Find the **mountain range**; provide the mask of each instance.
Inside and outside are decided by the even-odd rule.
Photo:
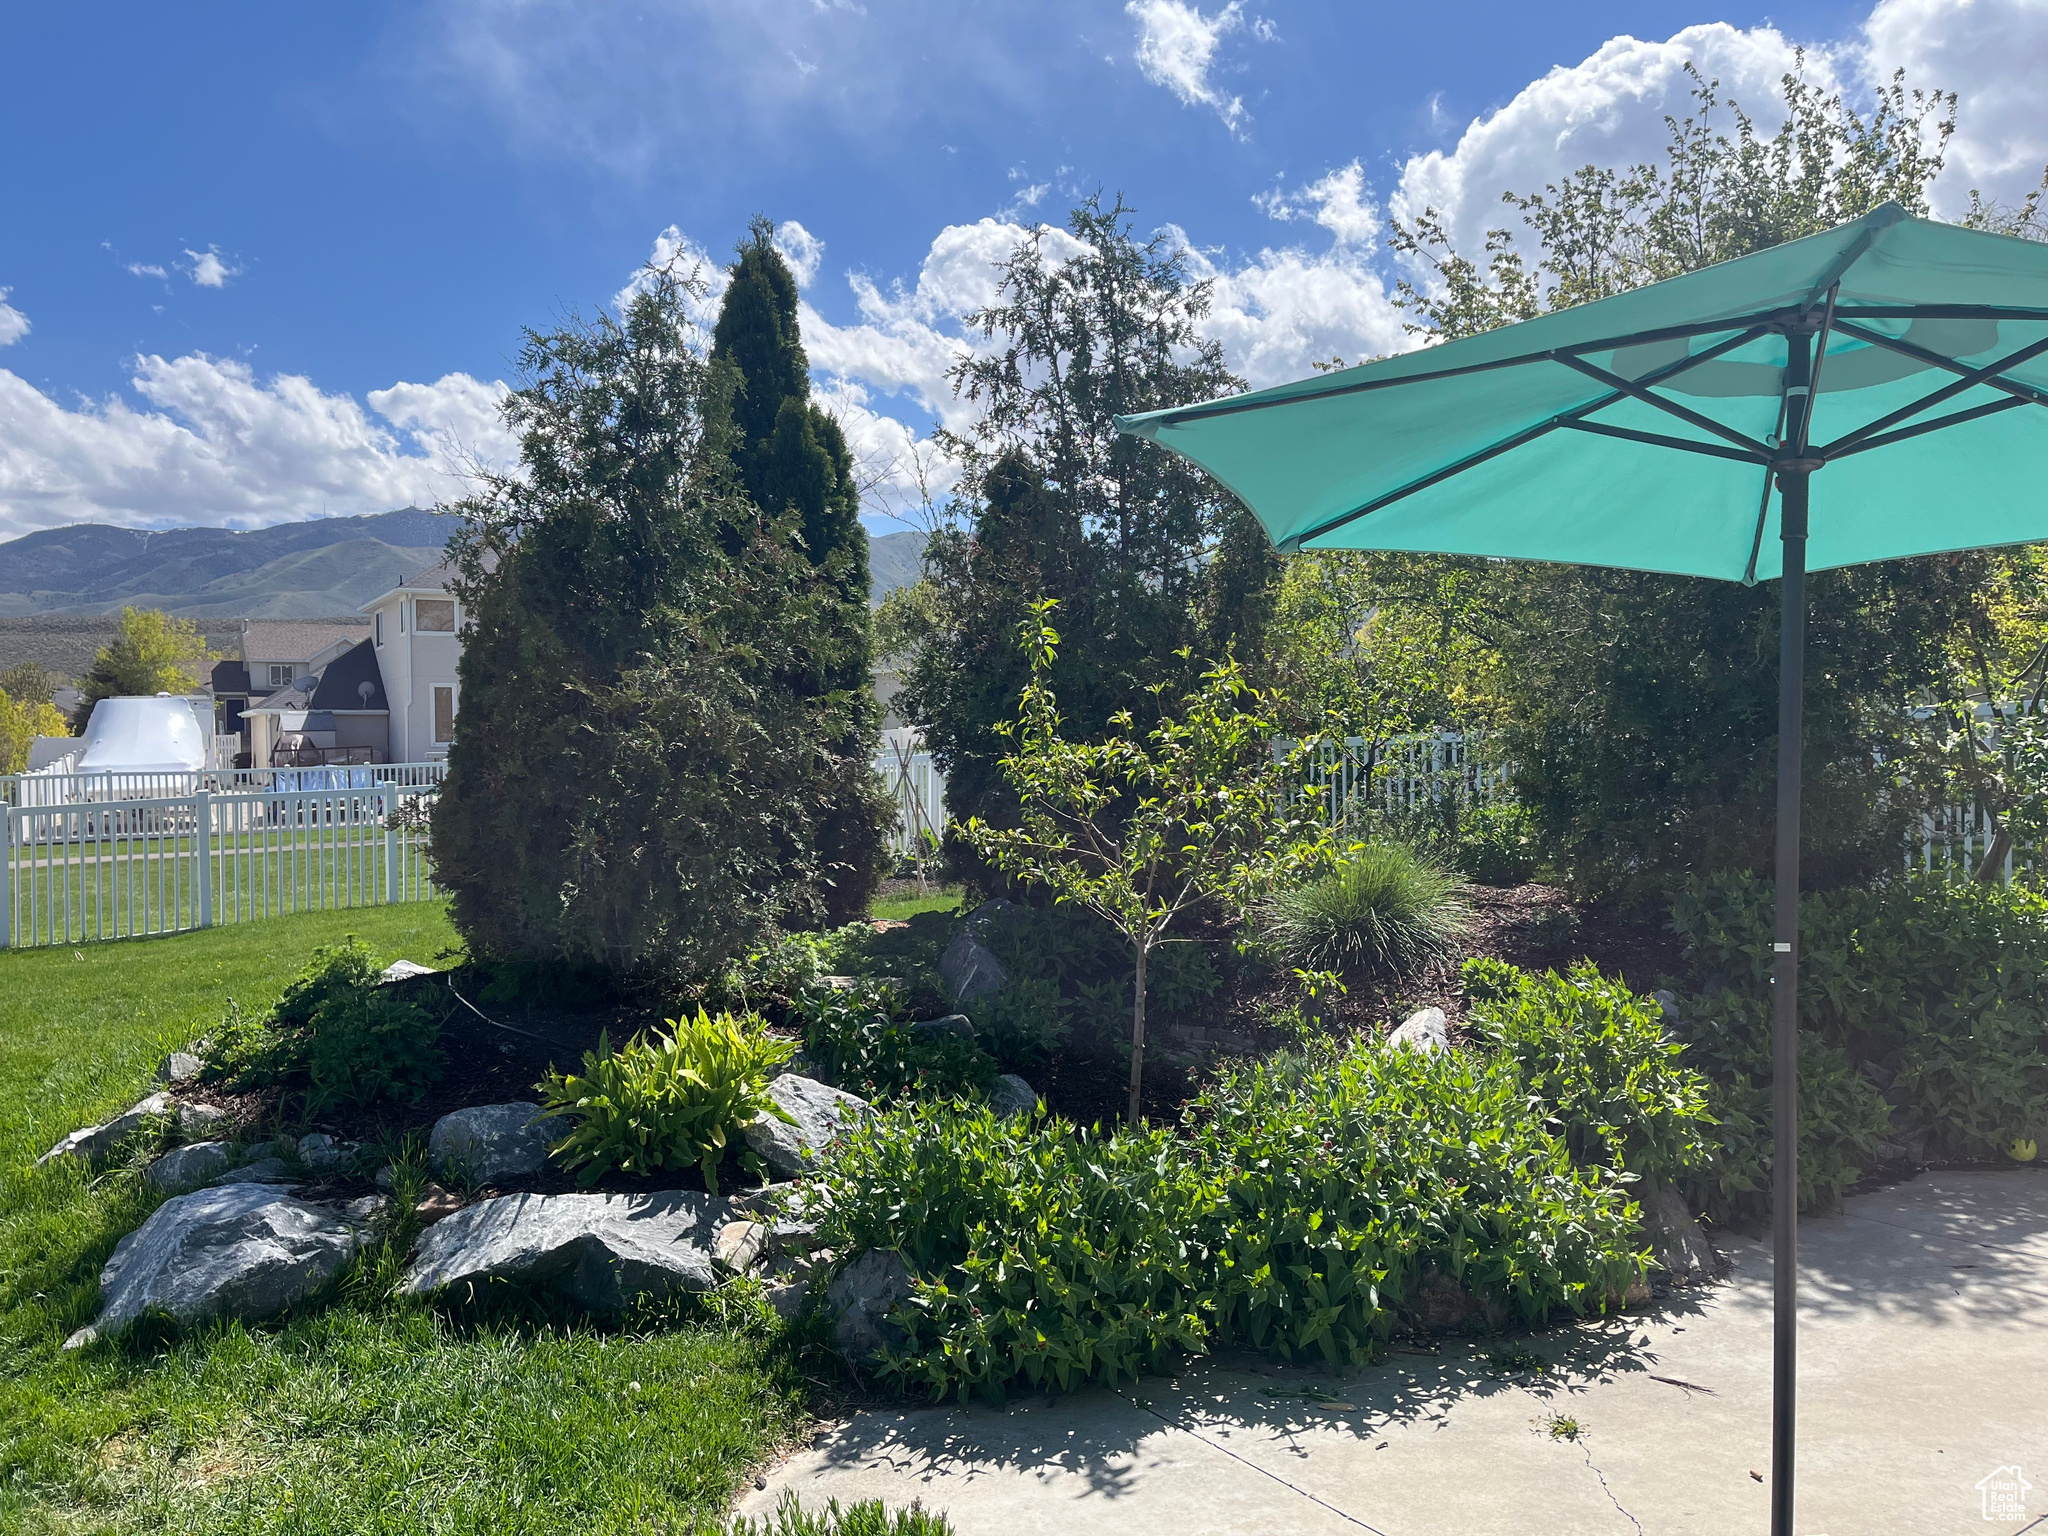
[[[89,523],[31,533],[0,544],[0,618],[40,615],[110,615],[131,604],[204,621],[246,618],[309,618],[350,614],[440,556],[454,523],[446,515],[411,509],[283,524],[242,532],[211,528],[140,531]],[[873,598],[916,580],[925,536],[907,532],[873,538],[870,547]]]

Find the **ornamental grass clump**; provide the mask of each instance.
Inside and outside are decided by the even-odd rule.
[[[1371,842],[1354,846],[1326,875],[1275,893],[1265,904],[1265,938],[1293,965],[1307,971],[1404,977],[1454,958],[1471,930],[1471,911],[1463,879],[1431,858],[1403,842]]]
[[[585,1053],[581,1074],[553,1073],[537,1086],[544,1106],[543,1116],[569,1120],[572,1129],[550,1151],[568,1167],[583,1169],[579,1182],[589,1185],[613,1170],[636,1175],[696,1165],[709,1192],[717,1194],[719,1164],[745,1128],[763,1117],[790,1118],[767,1094],[768,1084],[795,1050],[793,1042],[769,1035],[758,1016],[710,1015],[700,1009],[695,1016],[668,1022],[668,1033],[636,1034],[615,1052],[602,1033],[596,1051]],[[742,1160],[757,1177],[762,1171],[751,1153],[741,1150]]]

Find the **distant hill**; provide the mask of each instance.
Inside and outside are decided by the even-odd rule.
[[[888,591],[912,584],[919,579],[926,536],[922,533],[907,531],[888,535],[870,538],[871,601],[877,604]],[[0,546],[0,555],[4,555],[4,546]]]
[[[147,533],[92,523],[41,531],[0,544],[0,616],[109,614],[131,604],[198,619],[315,617],[351,613],[413,571],[439,558],[454,523],[445,515],[410,509],[380,514],[288,523],[242,533],[205,527]]]

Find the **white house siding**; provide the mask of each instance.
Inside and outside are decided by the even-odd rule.
[[[417,620],[419,602],[451,602],[441,582],[446,574],[438,568],[422,573],[367,606],[390,711],[390,750],[393,761],[428,762],[446,756],[448,742],[435,740],[435,688],[447,688],[454,713],[460,715],[460,697],[458,676],[460,611],[456,608],[456,630],[421,632]]]

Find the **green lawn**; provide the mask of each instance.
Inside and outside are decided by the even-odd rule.
[[[940,911],[953,912],[960,909],[962,898],[958,888],[940,888],[934,884],[929,895],[921,897],[914,894],[888,899],[877,900],[872,905],[870,914],[874,919],[903,920],[925,911]]]
[[[272,1327],[221,1326],[182,1340],[60,1353],[60,1340],[96,1310],[96,1275],[109,1250],[154,1205],[132,1172],[32,1171],[32,1160],[62,1133],[124,1107],[145,1091],[160,1055],[209,1028],[229,997],[266,1005],[316,946],[354,932],[383,956],[430,962],[457,943],[439,902],[293,916],[166,938],[0,953],[0,1532],[585,1533],[680,1531],[720,1524],[736,1479],[801,1417],[804,1383],[789,1351],[767,1333],[698,1321],[613,1330],[531,1314],[478,1321],[380,1298],[365,1275],[332,1303]]]

